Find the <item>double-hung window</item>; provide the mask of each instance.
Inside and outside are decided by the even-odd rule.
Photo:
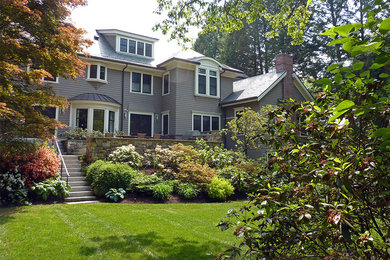
[[[169,72],[163,75],[162,94],[165,95],[166,95],[170,93],[170,76]]]
[[[206,96],[213,97],[218,97],[220,96],[219,91],[219,74],[218,69],[214,69],[203,67],[199,67],[197,70],[197,74],[196,79],[197,83],[196,90],[196,95]]]
[[[107,80],[107,69],[105,66],[98,64],[93,64],[88,67],[88,71],[87,80],[97,81],[106,82]]]
[[[193,114],[193,130],[197,130],[201,132],[217,131],[220,130],[220,116],[203,114]]]
[[[137,72],[132,72],[131,75],[131,84],[130,91],[134,93],[152,94],[153,90],[152,92],[153,85],[152,83],[153,79],[152,75],[139,73]]]

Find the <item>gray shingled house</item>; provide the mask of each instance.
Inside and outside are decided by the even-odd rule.
[[[185,51],[177,53],[163,61],[157,61],[154,54],[160,50],[154,48],[158,39],[114,29],[96,30],[95,49],[90,56],[80,56],[89,63],[84,76],[74,80],[59,78],[47,79],[58,96],[65,96],[71,104],[67,110],[53,113],[58,120],[72,128],[81,128],[106,132],[122,131],[129,136],[144,133],[148,136],[159,134],[180,138],[199,132],[204,133],[220,130],[226,122],[235,116],[237,112],[248,106],[258,111],[262,105],[271,104],[277,105],[280,99],[293,98],[299,101],[312,99],[311,95],[292,71],[292,57],[286,54],[279,54],[276,58],[276,71],[262,75],[244,79],[244,73],[194,51]]]

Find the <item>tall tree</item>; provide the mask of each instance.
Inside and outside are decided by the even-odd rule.
[[[71,8],[85,4],[85,0],[1,0],[0,5],[0,122],[1,126],[0,137],[5,138],[17,136],[51,137],[55,127],[60,126],[59,122],[44,115],[35,107],[39,106],[44,109],[48,107],[56,107],[65,108],[67,104],[65,100],[55,96],[50,87],[42,84],[42,78],[61,76],[67,78],[74,78],[83,73],[85,64],[78,57],[77,52],[83,52],[84,47],[90,46],[91,42],[83,38],[84,31],[73,26],[68,19]]]

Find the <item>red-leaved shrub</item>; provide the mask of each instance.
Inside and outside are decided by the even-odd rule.
[[[189,162],[180,164],[179,167],[179,172],[174,174],[175,179],[180,180],[181,182],[194,184],[195,185],[200,188],[205,189],[209,183],[211,183],[213,176],[217,176],[216,172],[207,165],[208,164],[203,165],[195,163],[196,162]]]
[[[5,153],[5,151],[0,151],[0,153],[4,152],[1,157],[1,161],[0,165],[2,169],[13,169],[18,166],[18,171],[24,176],[25,180],[25,187],[32,187],[33,182],[37,183],[45,180],[49,178],[54,177],[58,174],[59,170],[59,166],[60,160],[57,154],[51,149],[44,145],[40,145],[35,147],[34,151],[23,153],[11,152]]]

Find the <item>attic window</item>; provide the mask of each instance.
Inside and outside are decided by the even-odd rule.
[[[149,43],[141,41],[126,38],[120,37],[119,40],[118,46],[117,48],[120,53],[132,54],[140,56],[148,57],[152,58],[153,56],[153,45]]]

